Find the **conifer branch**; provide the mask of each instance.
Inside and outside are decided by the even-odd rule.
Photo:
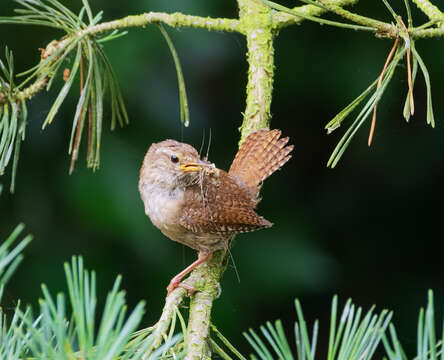
[[[272,13],[272,9],[265,5],[253,0],[238,0],[240,17],[243,28],[243,32],[247,39],[248,75],[246,107],[241,128],[241,135],[240,144],[251,132],[270,127],[271,113],[270,114],[274,76],[274,27]]]
[[[307,19],[304,17],[300,17],[281,11],[273,15],[274,27],[277,29],[296,24],[300,23]],[[306,16],[318,17],[328,11],[328,10],[319,6],[311,5],[304,5],[302,6],[295,7],[291,9]],[[334,5],[341,6],[346,6],[355,4],[360,0],[330,0],[329,2]]]
[[[124,18],[96,25],[84,30],[88,35],[94,35],[113,30],[134,27],[141,27],[152,24],[161,23],[174,27],[183,27],[200,28],[212,31],[219,31],[240,32],[240,27],[239,20],[235,19],[203,17],[183,14],[178,12],[172,14],[157,12],[151,12],[139,15],[129,16]]]
[[[433,20],[444,21],[444,15],[442,11],[440,11],[438,7],[430,2],[429,0],[412,0],[422,12],[428,16],[430,20]]]

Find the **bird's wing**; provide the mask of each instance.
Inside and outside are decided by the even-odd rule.
[[[180,220],[179,221],[181,225],[195,233],[232,234],[242,232],[248,232],[272,226],[270,222],[257,214],[254,210],[255,202],[251,200],[250,196],[223,170],[216,169],[215,174],[203,176],[201,182],[188,188],[185,192],[184,205],[181,210]]]

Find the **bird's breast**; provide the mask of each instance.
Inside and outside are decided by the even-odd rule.
[[[157,186],[157,184],[152,184],[141,182],[139,184],[140,194],[145,206],[145,212],[149,217],[153,224],[161,230],[163,234],[172,240],[176,241],[199,251],[213,251],[227,247],[227,242],[232,235],[223,235],[214,233],[207,233],[204,231],[195,232],[182,226],[180,222],[181,211],[183,211],[183,204],[185,200],[185,190],[178,188],[172,191],[168,191],[162,187]],[[199,201],[199,205],[203,202]]]
[[[140,183],[140,189],[141,197],[145,206],[145,212],[149,217],[153,224],[162,230],[166,229],[177,224],[180,209],[182,205],[184,197],[184,193],[183,189],[177,188],[172,190],[149,184],[150,183]]]

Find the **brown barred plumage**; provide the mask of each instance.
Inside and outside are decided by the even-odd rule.
[[[186,191],[179,221],[181,225],[197,234],[217,234],[216,238],[224,237],[224,242],[218,242],[217,247],[226,248],[225,237],[230,237],[236,233],[253,231],[261,228],[268,227],[272,225],[269,221],[260,216],[254,211],[255,203],[247,193],[223,170],[219,170],[218,177],[209,176],[203,177],[201,183],[194,185],[195,189],[192,191]],[[207,244],[198,245],[198,247],[212,246]]]

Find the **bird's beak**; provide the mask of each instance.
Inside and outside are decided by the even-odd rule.
[[[188,172],[194,172],[199,171],[205,169],[209,167],[214,167],[214,165],[208,162],[204,161],[198,161],[194,162],[186,163],[180,166],[180,168],[183,172],[187,173]]]
[[[198,171],[202,169],[202,164],[196,163],[187,163],[182,165],[181,164],[180,169],[184,172],[193,172]]]

